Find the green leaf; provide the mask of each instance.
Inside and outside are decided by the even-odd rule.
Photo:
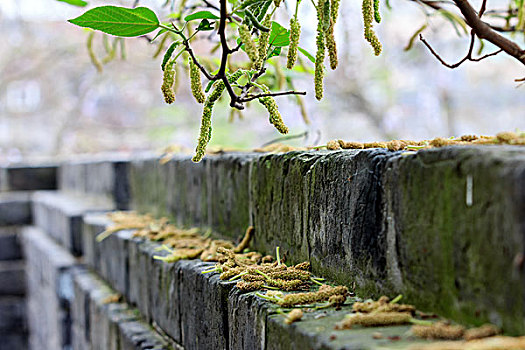
[[[310,53],[306,50],[300,47],[298,47],[298,50],[304,55],[313,63],[315,64],[315,57]]]
[[[84,7],[89,4],[85,1],[81,0],[56,0],[58,1],[67,3],[71,5],[80,7]]]
[[[194,13],[185,17],[184,20],[187,22],[198,19],[219,19],[221,18],[208,11],[200,11],[195,13]]]
[[[269,42],[271,46],[272,45],[278,47],[282,47],[289,46],[290,42],[290,31],[285,28],[278,23],[276,22],[272,22]]]
[[[163,60],[161,66],[162,71],[164,71],[167,64],[177,46],[181,44],[180,40],[172,43],[165,53],[163,57]]]
[[[206,19],[203,19],[200,23],[197,29],[199,31],[209,31],[214,29],[213,24],[209,23],[211,22]]]
[[[268,58],[269,59],[273,57],[280,56],[281,52],[282,52],[282,48],[280,47],[274,47],[272,51],[269,53]]]
[[[112,35],[124,37],[131,37],[140,36],[151,32],[159,27],[159,20],[153,11],[146,7],[128,8],[113,6],[102,6],[91,9],[75,19],[69,20],[69,22],[79,26],[95,29]]]

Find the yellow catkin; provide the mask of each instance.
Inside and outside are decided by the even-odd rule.
[[[287,56],[287,68],[291,70],[294,66],[298,56],[298,49],[301,31],[301,26],[299,22],[296,17],[292,17],[290,21],[290,43]]]
[[[256,62],[259,61],[259,51],[251,37],[251,35],[250,28],[245,24],[243,24],[239,26],[238,30],[241,41],[244,45],[244,48],[246,53],[252,62]]]
[[[255,233],[255,229],[253,226],[249,226],[246,231],[242,241],[233,250],[234,253],[240,253],[250,246],[249,245]]]
[[[175,60],[170,60],[166,65],[164,70],[163,81],[161,88],[164,98],[166,103],[171,104],[175,101],[175,95],[173,87],[174,87],[176,70],[175,72]]]
[[[291,324],[295,322],[297,322],[301,320],[304,314],[303,313],[300,309],[292,309],[287,315],[285,319],[285,323],[287,324]]]
[[[325,38],[324,21],[325,4],[327,3],[327,0],[318,0],[317,7],[317,16],[318,24],[317,28],[316,45],[317,49],[314,76],[314,82],[316,99],[320,101],[323,97],[324,93],[324,89],[323,82],[325,73],[324,70],[324,63],[326,52]]]
[[[480,339],[494,336],[499,334],[501,330],[497,327],[491,324],[486,324],[479,327],[466,330],[464,334],[464,339],[468,341],[476,339]]]
[[[190,80],[191,86],[191,90],[194,97],[198,103],[204,103],[206,98],[205,94],[204,94],[202,85],[201,76],[201,72],[200,70],[191,57],[189,59]]]
[[[412,334],[420,338],[429,339],[454,340],[457,340],[462,338],[465,332],[465,328],[460,325],[450,325],[443,322],[438,322],[429,326],[423,325],[414,325],[411,329]]]
[[[382,52],[382,46],[373,29],[374,12],[373,1],[375,0],[363,0],[362,5],[362,11],[364,23],[364,37],[370,44],[374,50],[374,54],[377,56]]]
[[[264,282],[260,281],[249,282],[241,281],[236,284],[237,289],[238,288],[244,292],[250,292],[262,289],[264,285]]]
[[[326,43],[329,55],[331,69],[334,70],[338,67],[338,63],[337,47],[335,39],[335,27],[338,17],[340,4],[340,0],[330,0],[330,23],[327,29],[326,36]]]
[[[226,87],[222,79],[214,84],[215,88],[209,95],[204,104],[203,113],[201,119],[201,126],[197,145],[196,149],[196,153],[192,159],[193,162],[200,162],[205,155],[207,145],[211,139],[212,127],[211,123],[212,111],[215,103],[220,98]],[[245,72],[240,69],[227,78],[230,83],[235,83]]]
[[[338,141],[339,140],[332,140],[328,142],[326,146],[328,150],[337,150],[341,149],[341,147]]]
[[[409,324],[412,318],[410,314],[406,313],[378,313],[364,314],[358,313],[349,315],[343,320],[336,325],[336,329],[349,329],[356,325],[359,325],[365,327],[390,326],[397,325]]]
[[[263,64],[267,57],[267,53],[269,45],[270,32],[261,32],[259,36],[258,47],[258,60],[253,62],[252,68],[255,70],[259,70],[262,68]],[[262,24],[266,27],[270,27],[271,21],[271,15],[267,14]]]
[[[264,96],[266,97],[261,97],[257,100],[265,107],[269,114],[269,120],[271,124],[275,126],[278,131],[283,134],[287,134],[289,131],[288,127],[285,125],[281,115],[278,109],[278,106],[273,97],[269,96]],[[266,87],[264,90],[265,93],[270,92]]]

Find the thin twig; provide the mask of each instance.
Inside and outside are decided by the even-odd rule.
[[[301,91],[283,91],[285,92],[267,93],[263,93],[255,95],[248,96],[243,98],[239,98],[239,102],[243,103],[247,102],[264,97],[272,97],[290,95],[305,95],[308,93]]]

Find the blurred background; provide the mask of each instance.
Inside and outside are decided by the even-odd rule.
[[[135,1],[89,1],[89,7],[79,8],[54,0],[0,0],[0,161],[18,161],[26,157],[47,156],[69,156],[73,154],[110,151],[153,150],[174,144],[190,149],[195,147],[199,129],[201,108],[191,97],[187,78],[182,76],[175,105],[165,105],[160,90],[161,80],[160,57],[153,58],[159,41],[152,44],[143,38],[125,39],[126,57],[117,57],[98,71],[90,60],[86,44],[89,32],[66,22],[90,8],[110,2],[131,7]],[[313,96],[313,76],[279,69],[282,73],[293,77],[297,89],[309,92],[304,107],[311,121],[309,125],[305,123],[294,98],[284,97],[277,100],[284,119],[296,139],[285,142],[296,145],[319,145],[336,138],[358,141],[380,141],[394,138],[411,139],[456,136],[463,134],[493,134],[505,130],[525,129],[525,88],[513,80],[525,76],[525,68],[515,60],[503,54],[477,63],[468,62],[454,71],[442,66],[417,39],[411,51],[403,51],[412,35],[427,19],[421,8],[410,0],[390,0],[391,9],[382,8],[383,22],[375,27],[384,48],[382,55],[376,58],[363,36],[360,2],[341,0],[342,13],[336,31],[341,66],[334,72],[329,71],[326,80],[325,99],[318,103]],[[281,137],[268,122],[265,112],[258,104],[253,104],[231,123],[228,103],[224,99],[215,110],[213,122],[214,134],[210,145],[250,149]],[[468,49],[468,35],[459,36],[454,27],[440,16],[431,17],[425,36],[446,61],[454,62],[463,57]],[[312,4],[306,0],[302,6],[303,26],[302,47],[315,54],[315,24]],[[102,33],[93,36],[93,48],[101,61],[106,55]],[[165,1],[150,1],[142,3],[166,15],[170,10],[161,6]],[[506,2],[493,1],[489,5],[505,7]],[[523,47],[524,41],[522,35],[514,37]],[[494,51],[488,44],[485,52]],[[288,20],[279,21],[287,26]]]

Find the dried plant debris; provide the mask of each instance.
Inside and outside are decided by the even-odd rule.
[[[295,293],[286,294],[282,296],[278,296],[267,293],[265,295],[258,293],[257,295],[260,297],[273,302],[279,306],[285,308],[291,308],[303,305],[313,306],[314,304],[323,303],[323,305],[318,305],[317,308],[322,308],[328,306],[338,306],[344,303],[349,293],[348,288],[344,286],[331,286],[324,284],[316,291],[311,292]]]
[[[236,282],[236,287],[245,292],[251,292],[260,290],[299,291],[308,291],[316,284],[320,285],[319,279],[312,276],[310,272],[310,264],[305,262],[292,266],[288,266],[281,262],[277,248],[277,261],[271,256],[264,256],[257,252],[249,251],[249,245],[255,233],[255,229],[249,226],[241,242],[236,246],[230,241],[214,239],[196,229],[181,229],[169,223],[167,218],[156,219],[150,215],[141,215],[135,212],[115,212],[109,214],[109,218],[113,221],[113,225],[96,237],[100,242],[116,231],[134,229],[134,237],[142,237],[162,244],[158,249],[159,255],[153,258],[170,263],[185,259],[199,259],[206,262],[217,262],[213,266],[202,273],[220,273],[220,278],[225,281]],[[344,303],[348,291],[346,287],[336,287],[322,286],[316,294],[315,300],[336,306]],[[270,298],[283,298],[283,305],[294,305],[293,297],[274,295]]]
[[[350,314],[345,317],[345,319],[338,323],[336,325],[335,329],[341,330],[346,329],[351,329],[353,326],[358,325],[365,327],[369,327],[390,326],[408,324],[412,322],[412,317],[409,313],[391,312],[381,312],[379,313],[371,313],[367,314],[361,313]]]
[[[412,334],[420,338],[426,339],[430,339],[455,340],[462,339],[465,332],[465,327],[458,325],[453,325],[446,322],[439,321],[430,325],[414,325],[411,329]]]
[[[500,329],[492,324],[486,324],[480,327],[468,329],[460,325],[453,325],[448,322],[441,321],[428,325],[414,325],[411,329],[412,334],[420,338],[435,340],[458,340],[463,339],[467,341],[495,336],[500,334]]]
[[[352,305],[353,313],[348,315],[340,322],[336,325],[335,329],[341,330],[346,329],[350,329],[355,326],[372,327],[401,325],[415,323],[429,325],[431,322],[416,319],[412,316],[416,313],[416,308],[412,305],[398,303],[403,296],[400,295],[392,300],[385,296],[380,297],[377,301],[369,300],[362,302],[356,302]]]
[[[414,345],[409,348],[411,350],[525,350],[525,337],[517,337],[496,336],[488,338],[471,340],[472,341],[444,341],[427,344],[420,344]]]
[[[363,313],[368,313],[395,312],[399,312],[408,313],[413,315],[417,309],[412,305],[402,304],[398,304],[398,302],[401,298],[401,295],[392,300],[385,296],[383,296],[376,301],[370,300],[363,302],[357,302],[352,305],[353,311]]]
[[[297,322],[301,320],[304,314],[302,310],[298,309],[293,309],[287,314],[285,319],[285,323],[290,325],[291,324],[295,322]]]
[[[502,132],[494,136],[465,135],[455,138],[444,138],[438,137],[431,140],[416,141],[410,140],[394,140],[386,142],[372,142],[368,143],[354,142],[349,142],[341,140],[332,140],[327,143],[326,148],[330,150],[351,149],[384,148],[392,151],[411,150],[416,150],[434,148],[455,145],[500,145],[504,144],[511,145],[525,145],[525,133],[506,132]]]

